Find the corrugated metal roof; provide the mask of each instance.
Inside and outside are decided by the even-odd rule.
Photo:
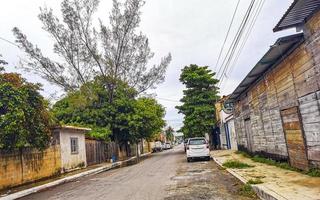
[[[281,19],[273,30],[274,32],[289,28],[296,27],[303,24],[316,12],[320,10],[320,0],[295,0],[289,8]]]
[[[259,79],[265,72],[278,64],[285,58],[295,49],[304,41],[304,38],[302,33],[298,34],[296,34],[280,38],[276,41],[274,45],[272,45],[268,51],[260,60],[249,73],[244,79],[230,96],[228,100],[229,101],[233,101],[235,100]]]

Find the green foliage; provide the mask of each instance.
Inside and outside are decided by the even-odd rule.
[[[202,67],[195,65],[191,65],[183,68],[179,80],[186,86],[186,90],[183,91],[184,95],[182,99],[180,100],[183,104],[180,106],[176,106],[180,113],[184,114],[184,124],[180,131],[183,132],[185,137],[205,136],[203,134],[210,132],[215,122],[215,110],[214,103],[218,98],[217,94],[218,90],[217,86],[218,80],[214,78],[215,73],[209,70],[207,66]]]
[[[159,104],[158,104],[156,100],[152,98],[148,98],[142,97],[144,98],[139,98],[135,103],[134,107],[134,111],[131,115],[129,123],[130,127],[130,131],[134,137],[136,139],[140,139],[142,138],[149,139],[156,135],[156,134],[160,132],[165,125],[165,120],[164,122],[163,118],[165,114],[165,109]]]
[[[320,177],[320,169],[317,169],[313,168],[315,169],[311,169],[307,172],[307,176],[308,175],[312,177]]]
[[[0,149],[11,150],[16,149],[20,149],[24,147],[32,147],[40,149],[44,149],[48,145],[50,137],[50,116],[47,109],[47,103],[39,93],[40,85],[28,83],[18,74],[14,73],[0,73]]]
[[[92,131],[88,134],[93,137],[105,140],[130,141],[135,141],[142,138],[148,138],[160,130],[165,124],[163,118],[165,112],[163,107],[157,103],[154,99],[144,98],[135,99],[136,91],[123,82],[119,81],[113,95],[113,102],[109,103],[109,95],[108,90],[105,89],[104,81],[100,76],[93,81],[83,86],[80,90],[70,93],[66,97],[59,101],[54,105],[52,111],[60,123],[82,126],[86,126],[92,128]]]
[[[247,184],[253,185],[254,184],[260,184],[264,182],[260,179],[251,179],[249,180],[248,180]]]
[[[222,166],[229,168],[235,168],[240,169],[253,167],[255,166],[249,165],[248,164],[235,160],[228,160],[222,164],[224,165]]]
[[[294,171],[299,171],[299,170],[295,168],[290,166],[289,163],[285,162],[278,162],[274,160],[267,158],[262,157],[258,155],[253,156],[255,157],[251,157],[251,161],[252,160],[256,162],[263,163],[268,165],[272,165],[280,168],[289,170]]]
[[[172,141],[173,141],[174,137],[173,132],[174,134],[174,130],[170,125],[165,131],[166,136],[167,140]]]
[[[246,184],[241,187],[239,191],[240,195],[250,197],[256,197],[256,194],[253,189],[251,185],[247,183],[248,184]]]

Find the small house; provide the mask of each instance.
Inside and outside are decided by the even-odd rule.
[[[62,172],[70,171],[75,169],[82,168],[87,166],[86,155],[85,134],[92,129],[70,126],[59,126],[61,127],[56,127],[53,132],[54,141],[60,145],[61,151],[61,164]]]

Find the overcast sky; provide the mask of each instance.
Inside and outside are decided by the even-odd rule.
[[[148,36],[150,44],[155,56],[150,65],[159,63],[160,58],[171,52],[173,58],[166,75],[166,81],[155,90],[149,92],[156,93],[160,103],[166,107],[166,117],[167,123],[177,129],[182,125],[182,116],[177,114],[177,110],[174,109],[182,95],[183,86],[179,82],[179,75],[183,67],[190,64],[205,65],[210,66],[213,71],[235,7],[237,0],[147,0],[142,12],[142,18],[140,30]],[[266,0],[261,12],[245,47],[231,74],[221,88],[221,95],[230,94],[274,42],[279,37],[295,33],[295,30],[284,31],[273,34],[272,29],[280,19],[293,0]],[[54,9],[56,14],[60,14],[60,0],[2,0],[0,16],[0,36],[10,41],[15,41],[11,30],[15,26],[19,27],[33,43],[38,45],[46,55],[52,56],[52,43],[48,34],[41,29],[41,24],[37,17],[39,13],[39,7],[45,5]],[[43,83],[43,95],[47,97],[60,90],[35,75],[24,72],[14,67],[19,65],[19,60],[25,56],[18,48],[0,39],[0,53],[9,64],[6,68],[7,71],[16,71],[23,74],[29,81]],[[234,24],[230,34],[231,41],[249,4],[250,0],[241,0]],[[102,0],[96,16],[107,22],[112,4],[112,0]]]

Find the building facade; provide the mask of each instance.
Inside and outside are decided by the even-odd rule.
[[[85,133],[86,133],[91,130],[90,129],[70,126],[63,126],[55,128],[54,132],[54,138],[56,142],[60,145],[61,151],[60,149],[61,155],[61,168],[62,172],[64,172],[79,168],[82,168],[87,166],[86,154]]]
[[[293,167],[305,170],[316,167],[320,168],[320,11],[320,1],[306,0],[295,0],[275,28],[274,31],[278,31],[289,28],[295,28],[302,33],[280,38],[275,43],[250,72],[231,95],[230,100],[234,102],[235,108],[234,113],[235,123],[235,127],[238,137],[238,148],[254,154],[260,154],[278,160],[288,160]]]
[[[214,131],[214,134],[219,134],[219,148],[222,149],[228,149],[237,150],[237,137],[235,129],[233,113],[232,114],[232,109],[228,108],[228,106],[226,106],[226,101],[228,98],[228,96],[226,96],[221,99],[215,104],[216,112],[216,121],[217,119],[216,125],[216,129],[218,129],[218,131]]]

